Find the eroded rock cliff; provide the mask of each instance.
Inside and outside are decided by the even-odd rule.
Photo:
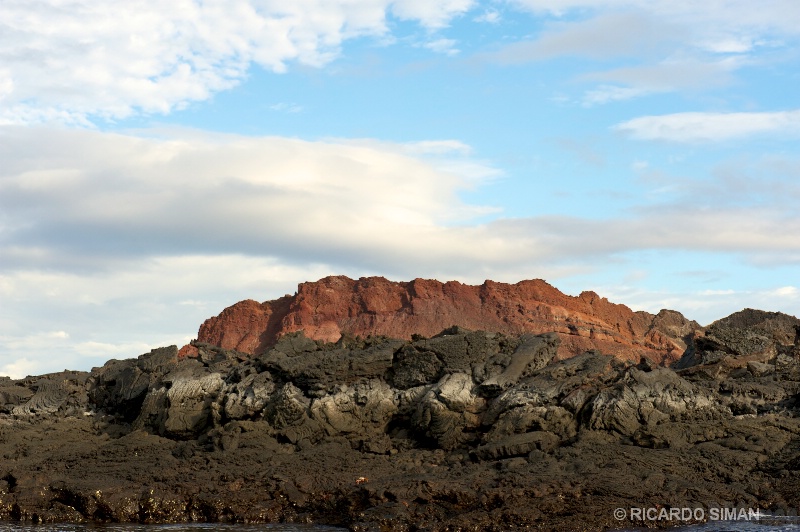
[[[487,281],[479,286],[419,279],[408,282],[393,282],[381,277],[372,277],[355,280],[342,276],[334,276],[298,285],[298,293],[262,303],[251,300],[242,301],[226,309],[218,316],[208,319],[199,329],[197,341],[256,355],[264,352],[274,345],[281,336],[302,330],[310,339],[334,342],[343,336],[385,335],[393,338],[410,339],[415,334],[429,337],[450,326],[512,334],[554,332],[561,338],[557,358],[564,359],[594,349],[625,360],[636,361],[643,357],[657,363],[669,364],[682,356],[689,338],[703,327],[674,311],[665,310],[656,315],[634,311],[623,305],[612,303],[593,292],[584,292],[577,296],[567,296],[541,279],[509,284]],[[190,345],[181,350],[182,356],[194,356],[198,351]]]

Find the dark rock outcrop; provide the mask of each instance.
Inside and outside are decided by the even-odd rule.
[[[359,530],[511,530],[515,529],[596,530],[677,523],[616,520],[615,508],[670,507],[680,508],[743,507],[784,512],[800,508],[800,351],[790,332],[798,323],[783,316],[750,313],[717,322],[702,335],[671,313],[660,313],[652,326],[687,343],[686,355],[672,368],[591,350],[563,360],[558,356],[562,335],[554,333],[512,335],[450,327],[428,338],[341,337],[334,343],[310,339],[300,332],[286,333],[256,355],[197,341],[193,357],[179,357],[176,346],[158,349],[132,360],[113,360],[89,373],[67,372],[20,380],[0,379],[0,520],[163,522],[213,521],[264,522],[286,521],[323,523]]]

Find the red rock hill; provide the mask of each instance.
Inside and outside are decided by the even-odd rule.
[[[511,285],[486,280],[481,286],[465,285],[454,281],[443,283],[433,280],[416,279],[409,282],[393,282],[381,277],[372,277],[355,280],[342,276],[331,276],[318,281],[299,284],[297,294],[262,303],[251,300],[242,301],[224,310],[220,315],[206,320],[199,329],[198,341],[255,355],[269,348],[284,334],[302,330],[309,338],[335,342],[343,334],[366,336],[371,334],[410,339],[412,334],[432,336],[453,325],[471,329],[517,334],[525,332],[541,333],[555,331],[561,338],[558,358],[567,358],[591,349],[637,362],[642,356],[658,363],[669,363],[680,358],[685,348],[685,338],[702,329],[698,323],[686,319],[679,312],[663,310],[657,315],[633,311],[626,306],[612,303],[593,292],[584,292],[576,297],[566,295],[542,280],[527,280]],[[197,352],[193,346],[185,346],[181,351],[182,356],[192,356]]]

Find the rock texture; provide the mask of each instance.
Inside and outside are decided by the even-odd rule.
[[[208,319],[199,329],[197,341],[250,354],[260,354],[269,349],[282,335],[303,330],[308,338],[335,343],[342,336],[384,335],[395,338],[411,339],[414,334],[429,337],[450,326],[512,334],[555,332],[560,338],[558,358],[563,359],[594,349],[632,362],[644,357],[657,363],[672,363],[682,355],[691,336],[703,328],[697,323],[686,319],[678,312],[665,310],[654,316],[645,312],[633,312],[626,306],[612,303],[593,292],[584,292],[576,297],[566,295],[542,280],[523,281],[513,285],[488,281],[479,286],[419,279],[408,282],[392,282],[380,277],[361,278],[357,280],[337,276],[299,285],[295,295],[261,303],[251,300],[242,301],[226,309],[219,316]],[[198,352],[191,345],[180,350],[182,356],[194,356]]]
[[[0,379],[0,520],[31,522],[308,522],[346,527],[353,531],[594,530],[687,524],[670,521],[642,522],[614,518],[616,508],[754,508],[786,515],[800,510],[800,320],[784,315],[746,311],[715,323],[705,333],[692,335],[684,356],[672,368],[596,350],[562,359],[559,332],[510,334],[450,327],[437,334],[396,339],[387,336],[339,337],[335,343],[311,339],[301,332],[286,332],[270,345],[245,326],[237,330],[236,342],[248,341],[255,354],[224,348],[212,342],[194,342],[195,357],[180,357],[176,346],[161,348],[131,360],[113,360],[89,372],[65,372],[20,380]],[[667,336],[693,330],[672,313],[647,318]],[[251,311],[266,310],[251,321],[278,331],[267,306],[247,303]],[[584,309],[619,308],[588,297]],[[366,320],[367,314],[353,312],[352,320]]]

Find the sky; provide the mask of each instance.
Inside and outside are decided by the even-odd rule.
[[[0,4],[0,374],[14,377],[98,366],[111,358],[131,358],[158,346],[188,343],[203,321],[242,299],[269,300],[296,291],[297,284],[330,275],[383,276],[396,281],[429,278],[479,284],[488,279],[505,282],[542,278],[571,296],[588,289],[635,310],[675,309],[705,325],[746,307],[800,314],[800,4],[795,0],[332,0],[196,0],[109,2],[102,0],[3,0]]]

